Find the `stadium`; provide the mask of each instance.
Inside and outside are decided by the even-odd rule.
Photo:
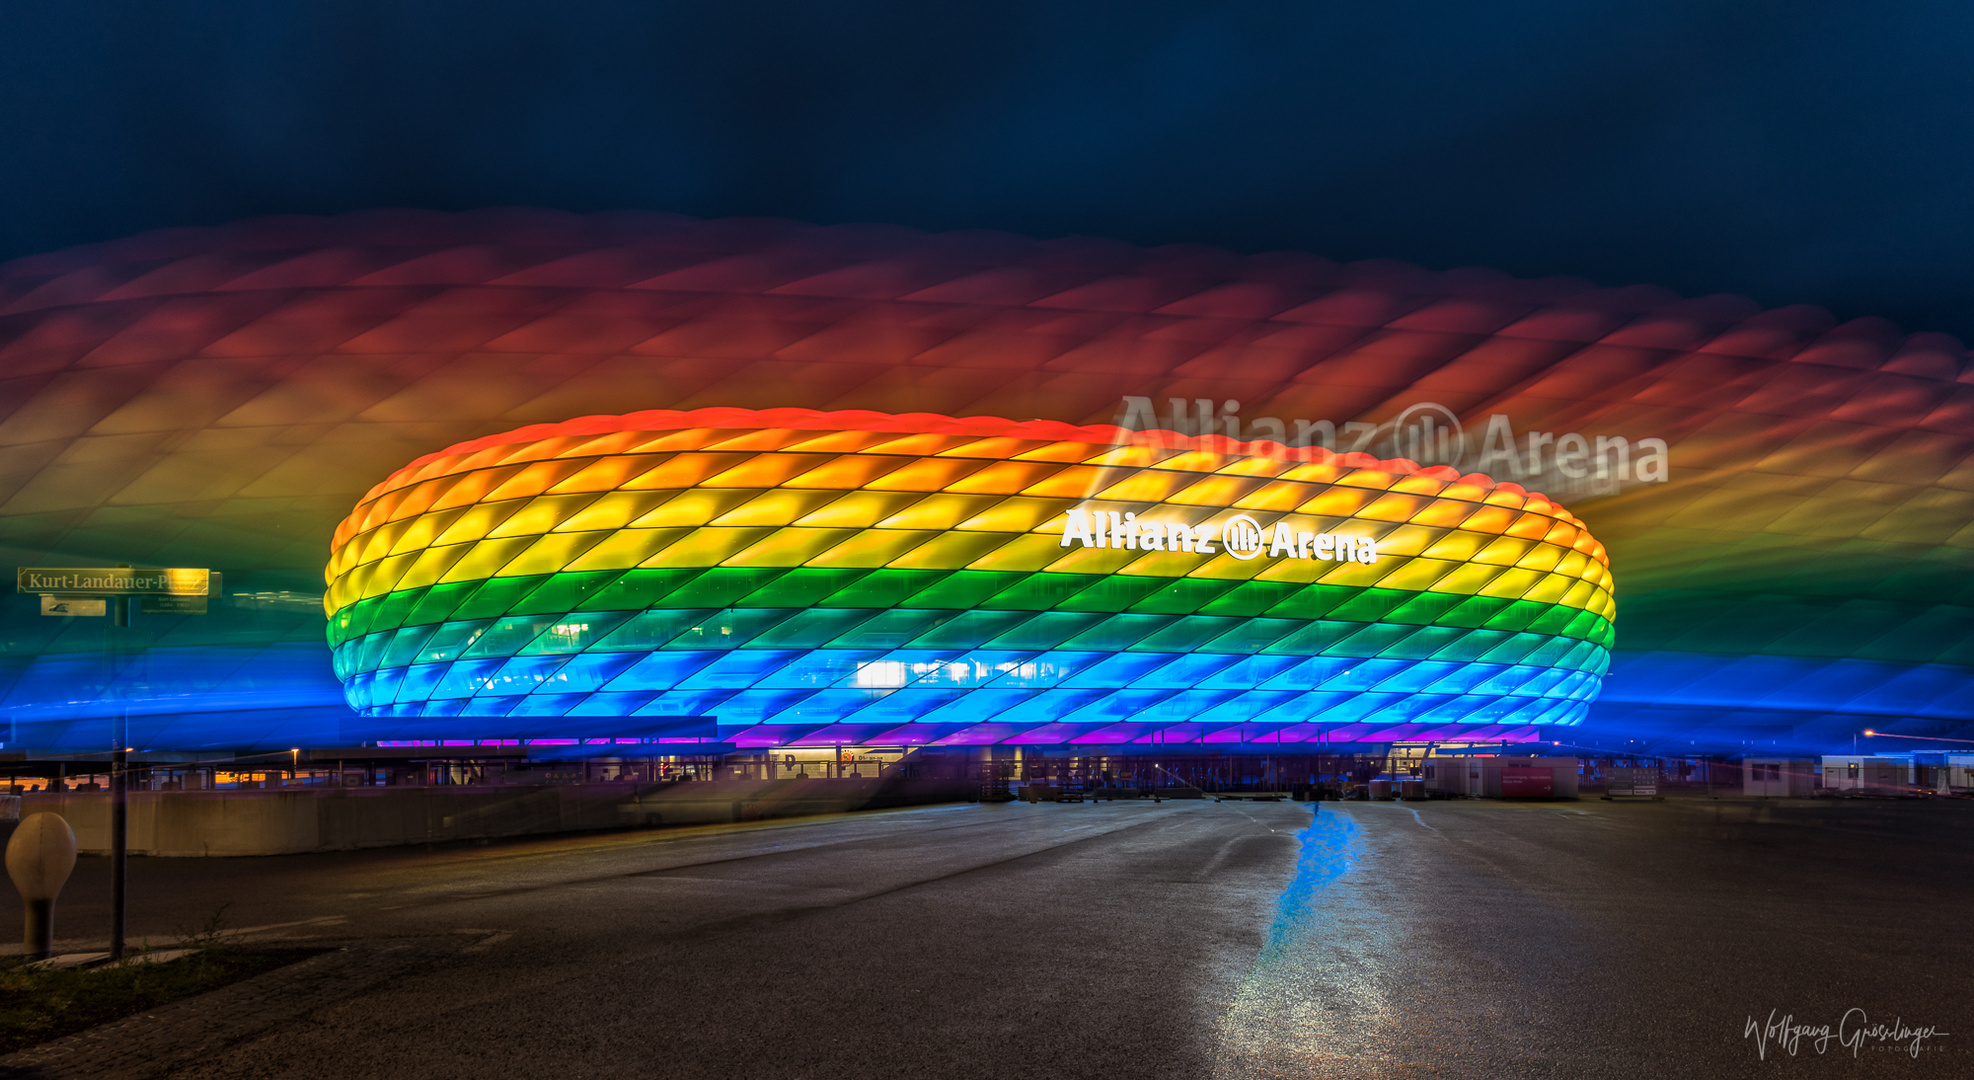
[[[32,591],[8,599],[0,671],[9,751],[35,756],[98,752],[121,724],[138,751],[233,754],[404,743],[639,741],[709,754],[789,746],[1006,746],[1155,753],[1343,753],[1400,742],[1571,745],[1664,754],[1835,752],[1864,731],[1967,738],[1974,701],[1968,562],[1974,542],[1974,416],[1964,348],[1951,338],[1738,299],[1278,254],[854,226],[511,210],[469,213],[375,212],[173,230],[18,260],[0,268],[0,537],[19,567],[210,568],[221,575],[204,613],[48,617]]]

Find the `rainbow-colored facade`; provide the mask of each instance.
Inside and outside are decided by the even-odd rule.
[[[9,752],[98,751],[127,717],[133,745],[158,750],[266,751],[370,741],[437,720],[438,702],[372,677],[352,709],[337,663],[371,664],[365,644],[339,661],[325,641],[323,573],[341,523],[381,479],[444,448],[579,417],[720,409],[891,417],[898,424],[965,416],[1275,445],[1357,461],[1408,461],[1548,493],[1605,544],[1622,611],[1597,699],[1558,706],[1572,742],[1645,751],[1846,750],[1861,729],[1974,740],[1974,367],[1960,341],[1802,307],[1765,311],[1745,299],[1372,262],[970,233],[511,210],[269,219],[140,236],[0,265],[0,546],[17,566],[211,567],[225,576],[208,615],[142,615],[110,656],[101,619],[43,617],[32,594],[0,602],[0,715]],[[563,738],[643,728],[657,714],[738,720],[745,701],[681,698],[697,671],[674,686],[588,692],[656,695],[622,719],[569,712]],[[1217,596],[1190,612],[1116,611],[1117,617],[1276,619]],[[1201,720],[1198,737],[1247,739],[1291,728]],[[1386,711],[1332,724],[1365,739],[1393,729]],[[442,622],[595,610],[511,611],[456,607]],[[747,724],[767,728],[781,713],[760,686]],[[725,611],[752,594],[682,603],[681,610]],[[1050,434],[1053,440],[1115,449],[1101,437]],[[1329,693],[1263,683],[1236,692]],[[472,729],[495,736],[513,709]],[[987,649],[992,636],[938,649]],[[689,652],[676,637],[649,654]],[[639,593],[638,611],[670,601]]]
[[[372,489],[337,530],[327,574],[329,637],[351,706],[395,739],[538,738],[567,731],[572,717],[648,717],[654,732],[713,722],[721,741],[743,746],[822,744],[1327,744],[1408,739],[1534,739],[1537,725],[1579,724],[1607,667],[1614,605],[1607,554],[1578,520],[1543,497],[1480,475],[1268,442],[985,418],[712,408],[592,417],[478,439],[417,460]]]

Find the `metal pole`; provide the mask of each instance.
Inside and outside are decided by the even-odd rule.
[[[125,943],[127,883],[128,764],[126,748],[120,746],[113,752],[111,835],[112,861],[112,898],[110,943],[109,952],[112,963],[123,958]]]
[[[24,938],[24,956],[31,960],[47,959],[54,956],[54,945],[52,911],[53,899],[25,899]]]
[[[110,961],[115,962],[122,960],[125,946],[127,883],[128,768],[127,745],[127,715],[120,698],[116,713],[111,772],[111,896]],[[110,601],[116,627],[128,627],[129,598],[112,597]]]

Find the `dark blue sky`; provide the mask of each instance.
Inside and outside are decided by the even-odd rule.
[[[1435,268],[1486,264],[1528,277],[1569,273],[1614,286],[1648,281],[1691,293],[1726,291],[1974,336],[1974,5],[1705,0],[1644,4],[1572,0],[1190,3],[1010,0],[660,3],[211,2],[92,4],[74,0],[7,0],[0,20],[0,259],[170,225],[215,223],[260,214],[406,205],[444,209],[521,204],[577,210],[632,209],[1114,237],[1138,243],[1203,242],[1246,251],[1300,249],[1342,259],[1395,256]]]

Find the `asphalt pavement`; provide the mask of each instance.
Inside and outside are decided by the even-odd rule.
[[[299,940],[337,947],[307,964],[131,1021],[116,1032],[2,1063],[23,1076],[316,1077],[1497,1077],[1974,1076],[1967,905],[1974,879],[1974,803],[1662,801],[1658,802],[1292,804],[1193,801],[945,806],[764,823],[479,845],[248,859],[133,859],[131,930],[163,945],[214,920],[253,941]],[[56,917],[64,948],[84,949],[103,922],[104,860],[84,859]],[[18,902],[10,896],[0,919],[17,926]]]

